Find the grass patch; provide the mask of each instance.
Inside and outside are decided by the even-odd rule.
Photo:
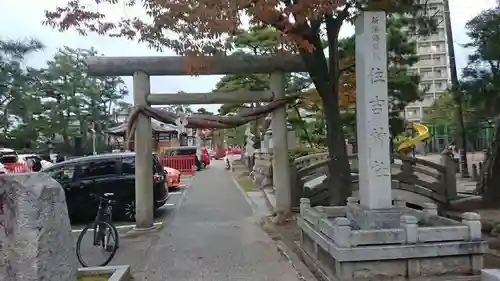
[[[77,281],[108,281],[111,276],[110,274],[101,274],[97,275],[89,275],[79,276],[77,277]]]
[[[252,181],[248,176],[239,176],[241,177],[237,177],[236,180],[241,187],[245,192],[254,191],[258,191],[259,189]]]

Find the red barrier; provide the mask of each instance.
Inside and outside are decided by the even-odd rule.
[[[237,155],[242,153],[242,150],[238,148],[230,148],[232,149],[227,149],[226,151],[226,155]]]
[[[160,160],[163,167],[167,167],[175,169],[179,171],[184,175],[194,175],[196,171],[196,163],[195,159],[196,155],[182,155],[178,156],[160,156],[161,160]]]
[[[20,173],[31,172],[31,170],[26,163],[5,163],[4,166],[8,173]]]

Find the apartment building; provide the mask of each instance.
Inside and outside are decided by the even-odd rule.
[[[420,57],[420,61],[410,69],[411,72],[420,74],[421,80],[420,89],[427,89],[426,94],[423,100],[409,105],[405,108],[404,116],[407,121],[421,121],[427,110],[439,96],[441,94],[446,91],[450,83],[450,72],[449,68],[444,17],[444,5],[443,0],[426,0],[429,14],[434,16],[438,24],[438,28],[437,33],[427,36],[419,36],[415,39],[417,43],[417,52]]]

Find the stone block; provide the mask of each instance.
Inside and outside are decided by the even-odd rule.
[[[401,228],[404,229],[406,237],[406,243],[410,244],[417,243],[418,241],[418,220],[416,217],[409,215],[401,215],[400,220]]]
[[[349,220],[355,223],[358,228],[363,229],[377,229],[400,228],[400,219],[401,215],[406,214],[411,214],[411,210],[404,208],[398,208],[396,207],[388,209],[384,209],[372,210],[364,208],[358,204],[352,203],[348,203],[347,211],[346,216]]]
[[[435,215],[434,206],[428,205],[426,210],[419,211],[408,208],[399,208],[395,207],[391,210],[372,210],[373,214],[369,214],[369,210],[362,208],[355,198],[350,198],[346,207],[348,216],[357,219],[353,221],[342,217],[331,218],[327,216],[319,219],[319,224],[316,224],[316,218],[310,217],[307,221],[299,217],[298,224],[302,231],[302,241],[308,241],[307,247],[301,244],[301,248],[311,257],[330,280],[350,280],[354,281],[381,280],[431,280],[447,277],[442,280],[457,280],[465,276],[473,278],[478,278],[483,265],[483,256],[487,249],[487,242],[478,238],[477,232],[479,216],[473,212],[464,214],[462,223],[456,222],[449,224],[447,220]],[[325,214],[328,207],[318,206],[307,210],[321,210]],[[376,220],[375,224],[371,226],[359,220],[369,221],[371,219]],[[426,223],[426,218],[432,218],[432,226]],[[306,248],[316,250],[306,252]],[[321,254],[321,249],[329,252]],[[369,226],[361,229],[360,225]],[[397,216],[397,223],[393,222]]]
[[[468,226],[469,228],[469,239],[472,240],[481,240],[482,238],[482,230],[481,226],[480,215],[476,213],[471,212],[467,212],[462,215],[463,218],[462,223]]]
[[[60,281],[67,281],[76,280],[77,267],[78,265],[75,253],[75,247],[71,234],[71,228],[63,189],[59,183],[44,173],[26,173],[0,176],[0,195],[3,199],[3,221],[6,237],[2,241],[2,254],[5,264],[4,269],[0,274],[0,280],[19,281],[37,281],[41,280]]]

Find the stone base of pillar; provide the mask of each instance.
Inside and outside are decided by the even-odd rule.
[[[283,225],[287,223],[292,216],[292,214],[291,213],[287,213],[278,211],[275,216],[274,216],[272,220],[273,224],[279,225]]]
[[[152,227],[144,228],[137,228],[135,227],[126,232],[123,236],[124,237],[128,238],[132,238],[140,236],[146,234],[148,234],[156,232],[162,229],[163,227],[163,223],[155,223]]]
[[[273,224],[280,225],[286,224],[287,223],[289,218],[290,218],[290,214],[287,214],[283,212],[276,212],[276,214],[272,219]]]
[[[392,210],[377,210],[375,215],[368,214],[357,202],[357,198],[349,198],[347,206],[323,206],[311,207],[309,199],[301,198],[300,215],[297,219],[297,223],[301,230],[301,238],[300,249],[317,267],[328,280],[346,280],[355,281],[378,280],[478,280],[483,266],[483,257],[488,247],[487,242],[482,239],[480,217],[474,213],[463,213],[461,222],[438,216],[436,204],[427,203],[422,211],[404,207],[405,202],[397,199]],[[379,222],[379,224],[368,224],[368,218]],[[388,219],[382,219],[384,213]]]

